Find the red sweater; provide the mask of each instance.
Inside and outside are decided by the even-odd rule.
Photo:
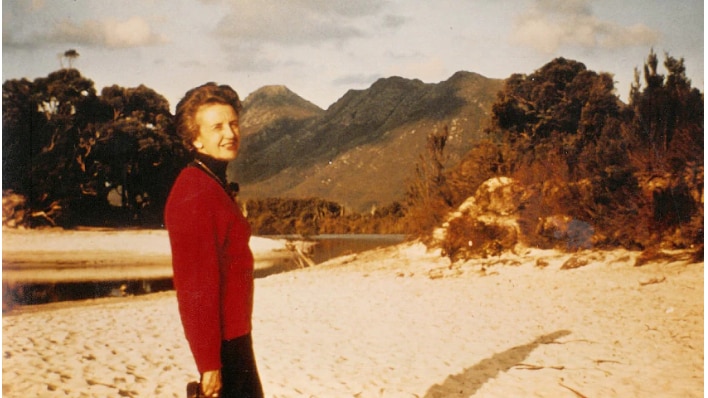
[[[254,291],[253,272],[253,256],[249,246],[251,228],[237,205],[217,182],[197,167],[187,167],[179,175],[170,193],[165,210],[165,223],[170,239],[175,288],[183,327],[198,369],[200,373],[221,368],[220,349],[222,340],[229,340],[250,333]]]

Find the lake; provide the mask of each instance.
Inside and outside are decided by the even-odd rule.
[[[329,235],[325,234],[304,238],[304,239],[315,243],[309,255],[315,264],[320,264],[330,259],[345,255],[352,254],[387,246],[398,244],[404,241],[406,235],[362,234],[333,234]],[[302,236],[277,236],[276,238],[283,238],[291,240],[303,240]]]
[[[164,278],[120,280],[38,283],[7,284],[3,282],[3,311],[18,305],[34,305],[55,302],[81,300],[105,297],[120,297],[128,295],[139,295],[155,292],[173,290],[172,278]],[[302,236],[265,236],[269,238],[286,239],[295,242],[307,241],[307,255],[314,264],[320,264],[330,259],[345,255],[352,254],[400,243],[405,239],[405,235],[357,235],[321,235],[303,238]],[[292,260],[294,256],[278,254],[271,259],[257,258],[259,262],[271,263],[264,268],[257,268],[254,273],[254,278],[262,278],[271,275],[291,271],[301,266]]]

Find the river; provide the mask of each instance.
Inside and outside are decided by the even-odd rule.
[[[42,283],[44,282],[13,284],[8,284],[3,281],[3,311],[18,305],[33,305],[64,301],[71,301],[107,297],[120,297],[128,295],[139,295],[155,292],[173,290],[172,278],[159,277],[147,279],[113,280],[65,282]],[[308,241],[315,244],[308,245],[307,256],[315,266],[336,257],[401,243],[405,239],[404,235],[319,235],[305,238],[301,236],[265,236],[269,238],[287,239],[296,242]],[[293,261],[285,261],[281,258],[276,258],[272,266],[256,269],[253,277],[262,278],[274,274],[292,271],[298,267]]]
[[[381,247],[398,244],[404,241],[405,235],[361,234],[333,234],[331,235],[318,235],[305,238],[315,243],[309,256],[315,264],[320,264],[330,259],[349,254],[357,253]],[[274,238],[284,238],[294,240],[302,240],[303,238],[299,236],[278,236]]]

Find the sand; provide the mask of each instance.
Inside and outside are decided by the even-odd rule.
[[[253,339],[266,397],[703,397],[703,263],[692,263],[687,253],[675,252],[672,257],[636,268],[636,251],[588,251],[572,254],[528,249],[496,258],[449,265],[449,261],[416,242],[342,257],[317,266],[258,278],[256,284]],[[141,296],[43,305],[16,309],[3,315],[3,397],[185,397],[185,384],[198,376],[180,326],[174,292],[164,292]],[[111,255],[129,263],[140,252],[156,249],[144,231],[136,231],[129,250],[113,250]],[[16,240],[3,233],[3,251],[23,251],[22,244],[31,240],[28,235]],[[254,240],[254,252],[268,253],[269,240]],[[86,250],[105,250],[98,244],[86,244]]]

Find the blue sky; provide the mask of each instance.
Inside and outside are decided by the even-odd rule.
[[[505,78],[514,73],[530,73],[559,56],[581,61],[591,70],[614,74],[618,96],[626,100],[636,67],[641,68],[652,47],[663,62],[665,52],[685,59],[688,75],[695,87],[704,90],[704,1],[689,0],[315,0],[3,0],[2,5],[2,80],[42,77],[60,68],[64,51],[75,48],[81,56],[72,63],[86,77],[94,80],[97,90],[113,84],[131,88],[143,83],[166,97],[173,107],[186,90],[210,80],[231,85],[244,97],[264,85],[285,85],[302,97],[325,109],[351,89],[365,89],[380,77],[400,76],[437,84],[461,69],[493,78]]]

